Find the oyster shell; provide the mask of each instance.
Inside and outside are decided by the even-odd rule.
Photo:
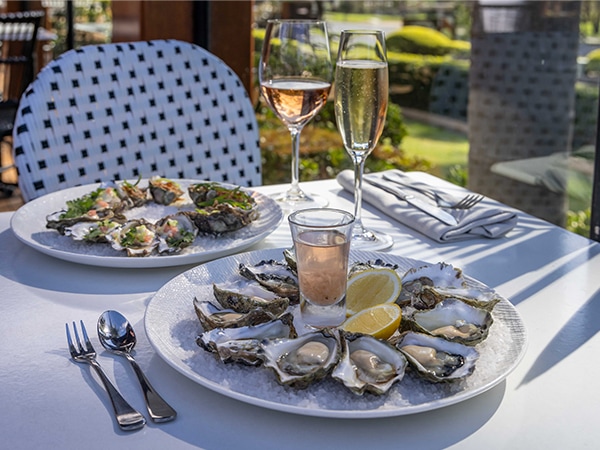
[[[294,248],[286,248],[283,252],[284,258],[290,269],[297,277],[297,262],[295,253]]]
[[[326,377],[338,362],[341,351],[340,336],[337,329],[325,329],[309,333],[294,339],[274,339],[264,340],[261,344],[262,357],[264,366],[271,368],[275,373],[280,384],[292,386],[301,389],[307,388],[310,384]]]
[[[233,281],[220,284],[213,284],[213,290],[215,298],[224,309],[231,309],[240,313],[247,313],[254,309],[262,309],[276,316],[281,314],[289,307],[289,298],[281,297],[265,288],[254,280],[249,280],[245,278],[240,278]]]
[[[158,241],[158,251],[161,253],[175,253],[192,244],[198,234],[198,230],[188,215],[184,213],[177,213],[165,217],[159,220],[156,224],[155,228]]]
[[[265,340],[280,338],[295,338],[297,334],[293,324],[293,317],[291,313],[286,313],[275,320],[256,325],[236,328],[216,328],[206,331],[197,337],[196,341],[198,345],[206,350],[217,354],[223,363],[237,362],[246,365],[257,366],[263,362],[263,356],[261,342]]]
[[[110,219],[104,219],[102,220],[90,222],[86,221],[78,222],[64,229],[64,234],[71,237],[75,240],[80,241],[104,243],[108,242],[106,236],[121,226],[121,222]]]
[[[148,188],[153,199],[156,203],[164,205],[169,205],[176,201],[184,192],[178,183],[169,179],[156,176],[149,179],[149,184]]]
[[[198,209],[191,216],[200,231],[211,234],[220,234],[237,230],[249,224],[259,216],[255,199],[239,187],[229,188],[215,182],[191,184],[188,188],[189,196]]]
[[[397,270],[399,266],[396,264],[387,263],[380,259],[374,259],[376,260],[371,260],[364,262],[356,262],[350,266],[349,271],[349,278],[356,273],[368,270],[383,268],[389,268],[387,269]]]
[[[80,222],[94,222],[106,219],[117,218],[121,220],[126,220],[120,214],[123,210],[127,209],[131,204],[127,202],[119,188],[113,183],[103,183],[95,190],[81,197],[66,201],[67,209],[62,210],[51,214],[46,217],[46,227],[50,229],[56,229],[59,233],[64,234],[66,228]]]
[[[256,281],[267,289],[275,293],[279,296],[288,298],[291,304],[296,304],[299,300],[299,288],[297,275],[291,270],[287,264],[273,260],[264,260],[254,265],[239,264],[239,272],[243,277]]]
[[[123,197],[126,198],[131,207],[137,207],[142,206],[148,202],[148,188],[141,188],[138,186],[139,180],[133,184],[127,181],[122,182],[119,187]]]
[[[441,287],[433,286],[424,288],[425,294],[427,296],[434,297],[436,302],[444,301],[446,299],[454,298],[475,307],[483,309],[491,312],[495,306],[501,299],[497,292],[490,288],[486,287],[461,287],[457,288],[451,287]]]
[[[479,353],[475,348],[455,342],[451,342],[439,337],[431,336],[421,333],[405,332],[394,345],[405,355],[411,366],[415,368],[420,375],[433,382],[443,382],[460,380],[470,375],[475,368],[475,364],[479,357]]]
[[[150,255],[158,245],[158,242],[153,224],[143,219],[136,219],[127,222],[106,236],[107,239],[114,249],[121,251],[125,250],[128,256],[138,257]]]
[[[392,345],[368,335],[343,333],[342,338],[343,352],[340,360],[332,373],[332,378],[341,382],[353,392],[360,395],[367,391],[379,395],[385,394],[391,388],[394,383],[398,382],[403,378],[407,364],[405,356]]]
[[[462,288],[466,284],[461,270],[443,262],[432,265],[427,265],[416,268],[409,269],[402,278],[402,291],[397,302],[400,306],[404,306],[409,305],[417,309],[428,309],[433,307],[441,299],[431,294],[426,287]]]
[[[448,298],[439,303],[432,310],[418,311],[414,312],[411,317],[404,317],[403,324],[413,330],[434,336],[438,336],[450,341],[472,346],[482,342],[487,336],[493,321],[491,314],[487,311],[467,304],[457,299]]]
[[[201,301],[196,298],[194,300],[194,307],[199,320],[204,330],[207,331],[216,328],[235,328],[254,325],[274,320],[278,317],[262,308],[253,309],[246,313],[240,313],[230,309],[223,309],[209,301]]]

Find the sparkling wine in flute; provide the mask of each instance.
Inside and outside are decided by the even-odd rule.
[[[348,150],[353,152],[370,153],[376,145],[384,127],[388,101],[388,68],[386,62],[353,60],[339,62],[336,69],[335,105],[337,126],[341,134],[344,145]]]
[[[261,89],[264,97],[279,119],[283,121],[287,126],[298,127],[302,127],[313,118],[326,102],[331,85],[331,83],[319,80],[314,80],[303,78],[283,78],[261,83]]]
[[[344,234],[333,230],[327,231],[306,231],[299,234],[295,243],[295,249],[298,267],[298,274],[300,289],[305,300],[315,305],[324,306],[334,305],[342,299],[345,294],[347,279],[347,259],[350,243]]]

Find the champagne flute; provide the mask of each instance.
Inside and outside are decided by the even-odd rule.
[[[385,123],[388,101],[388,71],[384,35],[382,31],[350,30],[341,32],[335,75],[335,110],[336,122],[346,150],[351,157],[354,165],[354,194],[355,200],[354,211],[355,221],[351,246],[356,249],[379,250],[393,246],[393,239],[385,233],[369,230],[364,227],[361,220],[362,198],[362,183],[365,160],[375,147],[381,135]]]
[[[268,20],[259,67],[259,76],[260,90],[268,105],[289,130],[292,141],[291,185],[287,192],[275,195],[276,200],[287,210],[295,210],[326,206],[328,202],[323,197],[303,192],[299,186],[300,135],[303,128],[326,103],[331,86],[333,71],[326,23],[322,21],[306,20]]]

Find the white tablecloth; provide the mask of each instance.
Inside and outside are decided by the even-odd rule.
[[[367,227],[376,227],[393,235],[396,243],[390,251],[403,256],[436,262],[445,260],[492,287],[516,306],[527,327],[530,345],[523,361],[504,382],[475,398],[430,412],[382,419],[327,419],[290,414],[257,407],[214,393],[179,374],[153,352],[143,329],[145,306],[159,287],[189,267],[150,269],[111,269],[72,264],[39,253],[17,241],[10,228],[11,213],[0,213],[0,447],[8,449],[58,448],[63,449],[91,448],[168,449],[198,448],[213,449],[399,448],[522,449],[545,448],[595,448],[600,441],[598,363],[600,352],[600,245],[530,216],[520,214],[518,225],[507,237],[437,245],[366,206],[362,218]],[[131,320],[139,336],[136,358],[158,391],[177,409],[179,416],[173,423],[149,424],[141,431],[126,433],[116,427],[106,394],[89,367],[72,363],[65,342],[64,323],[82,318],[91,329],[105,309],[118,309]],[[102,364],[123,394],[136,408],[145,413],[142,394],[124,360],[99,350]],[[305,189],[327,195],[332,205],[352,211],[352,198],[332,180],[302,184]],[[289,246],[291,241],[285,220],[277,231],[253,249]],[[266,194],[279,188],[271,186],[258,189]]]

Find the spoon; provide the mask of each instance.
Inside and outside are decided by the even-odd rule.
[[[131,352],[136,344],[136,336],[132,327],[126,318],[118,312],[113,310],[107,310],[99,317],[97,326],[98,336],[103,347],[109,351],[127,358],[131,364],[139,380],[145,399],[148,411],[153,422],[166,422],[175,419],[176,415],[176,411],[162,399],[152,386],[131,354]]]

